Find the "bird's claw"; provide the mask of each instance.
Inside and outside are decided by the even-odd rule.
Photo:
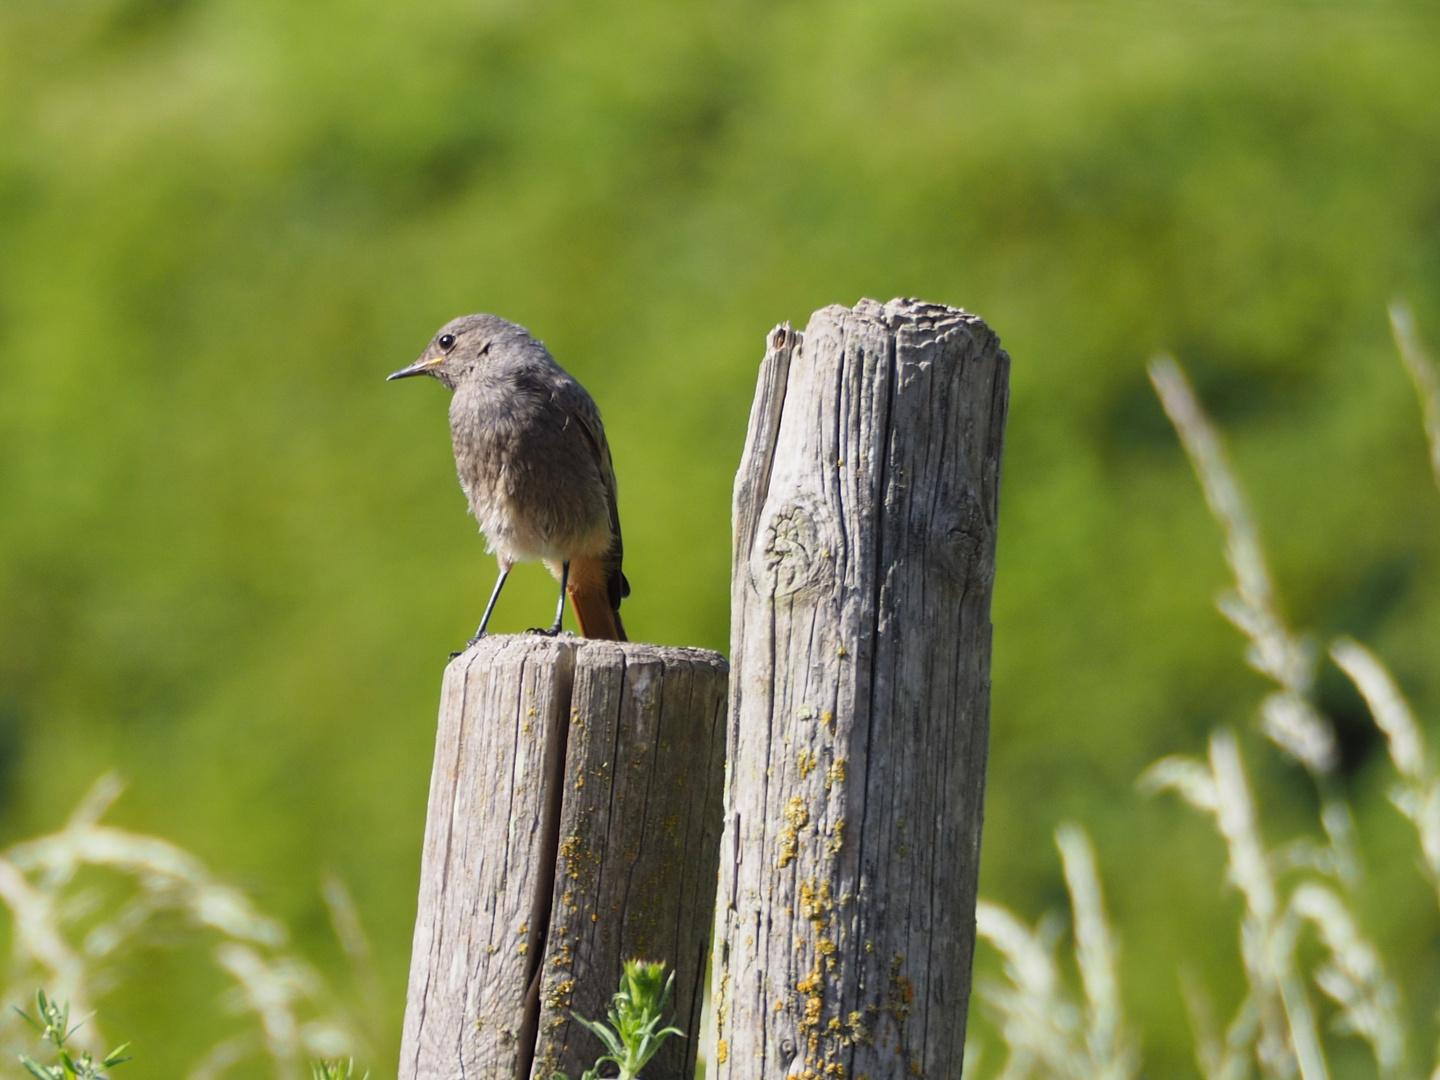
[[[449,654],[451,659],[461,656],[464,652],[473,647],[481,641],[490,635],[485,632],[481,632],[469,639],[466,643],[465,649],[458,651],[454,651]]]

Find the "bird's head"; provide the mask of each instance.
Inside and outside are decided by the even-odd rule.
[[[529,337],[523,329],[494,315],[483,314],[460,317],[445,324],[435,335],[419,358],[408,366],[388,376],[387,381],[418,375],[431,375],[451,389],[469,374],[481,370],[486,364],[492,347],[514,336]]]

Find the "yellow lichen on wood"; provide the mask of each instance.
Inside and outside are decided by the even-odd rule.
[[[807,778],[817,765],[817,755],[809,749],[802,748],[797,755],[797,766],[801,779]]]
[[[814,879],[807,879],[801,882],[800,889],[801,914],[813,924],[817,933],[823,931],[825,923],[833,912],[832,890],[829,880],[823,880],[817,885]]]
[[[798,851],[798,832],[809,824],[809,811],[801,797],[793,796],[785,807],[785,817],[790,824],[781,830],[779,836],[779,855],[778,866],[783,868],[796,858]]]
[[[556,1010],[567,1008],[570,1004],[576,980],[566,979],[554,985],[546,997],[546,1003],[549,1008]]]

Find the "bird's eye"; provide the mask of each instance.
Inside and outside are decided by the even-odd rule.
[[[437,343],[441,349],[447,352],[451,350],[456,343],[455,335],[447,333],[440,336]]]

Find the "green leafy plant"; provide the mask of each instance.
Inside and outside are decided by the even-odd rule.
[[[625,962],[618,991],[608,1012],[609,1023],[591,1021],[577,1015],[573,1018],[598,1037],[609,1051],[581,1076],[581,1080],[600,1080],[600,1069],[607,1064],[617,1066],[618,1072],[612,1080],[638,1080],[641,1070],[655,1055],[670,1036],[685,1037],[683,1032],[672,1026],[657,1030],[673,990],[674,974],[666,978],[664,961],[651,963],[636,959]],[[556,1073],[558,1080],[569,1080],[564,1074]]]
[[[80,1019],[72,1028],[69,1021],[70,1007],[68,1003],[62,1005],[49,999],[42,989],[36,995],[36,1017],[17,1007],[16,1011],[39,1032],[42,1039],[53,1045],[57,1059],[55,1064],[43,1065],[25,1054],[18,1055],[20,1062],[31,1075],[41,1080],[104,1080],[105,1071],[130,1059],[125,1054],[128,1043],[115,1048],[97,1062],[88,1049],[74,1054],[67,1044],[73,1035],[89,1018]]]
[[[355,1080],[355,1067],[353,1059],[343,1061],[337,1060],[319,1060],[312,1063],[312,1080]],[[370,1080],[368,1070],[359,1080]]]

